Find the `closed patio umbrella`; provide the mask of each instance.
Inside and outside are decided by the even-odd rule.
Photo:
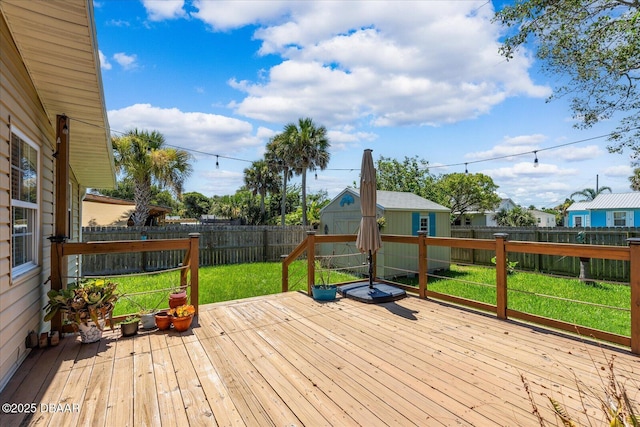
[[[376,173],[373,162],[371,149],[366,149],[363,154],[361,170],[360,188],[361,218],[360,227],[357,235],[356,246],[361,252],[367,253],[369,281],[368,279],[368,287],[366,282],[356,282],[343,285],[337,288],[343,297],[351,298],[361,302],[370,303],[380,303],[394,301],[407,296],[404,290],[379,281],[374,284],[373,262],[372,255],[381,248],[382,242],[376,218],[377,204]]]
[[[357,247],[361,252],[369,254],[367,257],[369,269],[369,287],[373,289],[373,271],[372,256],[381,246],[381,238],[376,217],[376,207],[377,203],[376,196],[376,171],[374,167],[371,149],[366,149],[363,155],[361,168],[360,187],[360,192],[361,212],[362,216],[356,242]]]

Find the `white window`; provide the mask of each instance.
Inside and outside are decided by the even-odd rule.
[[[420,224],[419,231],[429,232],[429,217],[427,216],[421,216],[420,219]]]
[[[613,226],[616,227],[626,227],[627,225],[627,212],[625,211],[616,211],[618,212],[613,212]]]
[[[12,232],[12,272],[14,276],[21,274],[38,265],[38,229],[39,207],[38,201],[39,187],[39,155],[37,147],[18,131],[12,128],[11,141],[11,210]]]

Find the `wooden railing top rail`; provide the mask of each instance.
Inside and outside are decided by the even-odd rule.
[[[189,249],[190,245],[189,239],[165,239],[143,240],[108,241],[82,242],[68,242],[63,245],[63,256],[82,254],[122,253],[131,252],[144,252],[168,250],[185,250]]]
[[[510,252],[514,252],[549,255],[570,256],[584,258],[593,258],[619,260],[626,261],[630,261],[630,251],[628,246],[587,245],[583,244],[556,243],[536,242],[509,241],[505,241],[505,249]]]

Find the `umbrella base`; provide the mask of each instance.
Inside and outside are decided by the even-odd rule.
[[[373,282],[373,289],[370,289],[368,281],[349,284],[338,287],[338,291],[342,296],[366,303],[381,303],[395,301],[406,297],[406,291],[402,289],[386,284],[378,282]]]

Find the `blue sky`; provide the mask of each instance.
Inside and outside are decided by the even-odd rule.
[[[134,127],[163,132],[168,144],[192,151],[194,172],[185,185],[185,191],[197,191],[207,196],[233,194],[243,183],[243,170],[262,157],[266,143],[287,124],[305,116],[328,129],[332,156],[327,170],[309,174],[308,191],[328,190],[330,198],[358,179],[363,149],[372,148],[375,161],[381,156],[399,159],[416,156],[429,162],[431,173],[442,174],[467,171],[486,173],[499,186],[498,193],[524,206],[553,207],[574,192],[599,185],[611,187],[614,192],[628,192],[631,171],[628,155],[608,154],[606,136],[617,126],[613,119],[588,130],[575,130],[566,100],[546,102],[558,77],[540,74],[531,52],[523,51],[508,63],[497,53],[503,30],[491,22],[496,2],[466,0],[454,1],[228,1],[184,0],[140,1],[96,0],[94,4],[104,89],[111,131],[121,133]],[[539,160],[539,167],[533,168],[534,150]]]

